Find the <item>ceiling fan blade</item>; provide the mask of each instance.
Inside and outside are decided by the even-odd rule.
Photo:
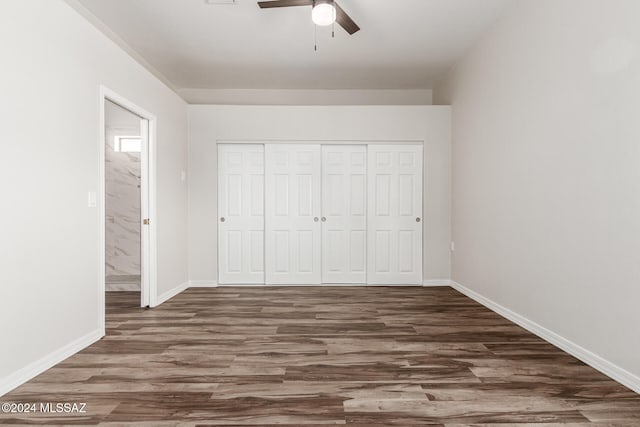
[[[333,3],[336,9],[336,22],[341,26],[351,35],[359,31],[361,29],[337,3]]]
[[[270,1],[258,1],[259,8],[275,8],[281,7],[304,6],[313,6],[313,0],[274,0]]]

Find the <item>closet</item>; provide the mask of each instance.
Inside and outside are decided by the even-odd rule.
[[[375,284],[398,285],[422,284],[422,145],[388,144],[295,144],[291,143],[255,144],[218,144],[218,267],[220,284],[313,285],[328,284]]]

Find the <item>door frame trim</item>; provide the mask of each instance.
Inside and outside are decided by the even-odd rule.
[[[151,221],[148,226],[142,226],[141,239],[141,306],[153,307],[157,305],[157,245],[156,200],[156,148],[157,120],[156,116],[104,85],[100,85],[98,98],[99,106],[98,135],[99,181],[99,188],[97,199],[100,204],[99,208],[100,260],[99,276],[100,290],[100,324],[105,326],[105,295],[106,289],[105,278],[106,270],[105,266],[106,260],[106,191],[105,154],[106,144],[105,113],[105,102],[110,101],[122,107],[147,121],[148,125],[146,143],[146,157],[143,149],[141,160],[141,216],[146,212]]]

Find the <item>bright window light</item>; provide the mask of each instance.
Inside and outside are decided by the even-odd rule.
[[[114,136],[114,151],[119,152],[136,152],[140,153],[142,150],[142,139],[137,136]]]

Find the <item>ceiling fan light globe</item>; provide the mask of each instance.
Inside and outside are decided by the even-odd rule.
[[[315,5],[312,10],[312,20],[316,25],[321,26],[327,26],[331,25],[335,22],[336,18],[336,11],[335,7],[331,4],[327,3],[321,3]]]

